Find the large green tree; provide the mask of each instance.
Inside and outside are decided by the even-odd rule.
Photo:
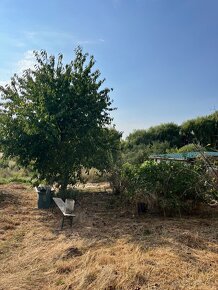
[[[110,157],[115,148],[120,135],[115,133],[107,127],[113,122],[110,116],[111,102],[109,95],[110,89],[102,87],[104,80],[99,80],[100,74],[99,70],[92,70],[95,63],[93,56],[89,57],[79,46],[75,51],[75,58],[68,64],[63,64],[63,54],[59,55],[57,59],[53,56],[48,56],[46,51],[35,52],[36,62],[35,69],[26,70],[22,76],[14,75],[11,80],[10,84],[0,88],[2,101],[0,109],[0,145],[6,157],[16,157],[19,163],[24,166],[31,165],[40,178],[45,179],[50,183],[58,182],[64,190],[67,185],[76,181],[82,167],[88,168],[93,166],[102,169],[110,162]],[[101,155],[102,161],[98,160]]]

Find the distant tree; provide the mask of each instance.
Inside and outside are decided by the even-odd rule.
[[[59,55],[57,61],[53,55],[48,56],[46,51],[35,52],[36,62],[35,69],[25,71],[22,76],[14,75],[11,80],[10,84],[0,88],[2,101],[0,109],[0,145],[6,157],[17,157],[19,164],[26,166],[30,164],[39,177],[50,183],[56,182],[60,184],[63,190],[67,185],[75,183],[82,167],[88,168],[93,166],[102,169],[109,163],[108,159],[116,148],[118,135],[113,135],[108,127],[111,123],[110,111],[112,111],[109,94],[110,88],[101,89],[104,80],[99,80],[100,74],[99,70],[92,71],[95,61],[93,57],[88,58],[88,54],[83,53],[79,46],[75,52],[75,59],[66,65],[62,64],[63,54]],[[104,162],[100,163],[99,155]]]
[[[168,142],[170,146],[171,147],[175,147],[179,146],[181,141],[180,132],[180,128],[177,124],[171,123],[164,123],[166,124],[161,124],[157,126],[151,127],[147,130],[147,134],[150,136],[150,140],[154,142],[154,141],[163,142]]]
[[[126,141],[126,146],[129,147],[136,145],[143,144],[147,144],[146,135],[146,130],[135,130],[127,136]]]
[[[155,142],[159,142],[161,143],[168,142],[169,144],[169,148],[174,147],[180,146],[181,141],[180,130],[180,126],[177,125],[173,123],[164,123],[166,124],[161,124],[157,126],[151,127],[146,130],[136,130],[128,136],[126,140],[127,142],[127,146],[132,147],[130,146],[142,144],[147,145],[151,145]]]
[[[210,143],[211,147],[218,148],[218,111],[216,111],[216,112],[210,115],[202,117],[199,117],[195,119],[189,120],[185,122],[181,125],[181,133],[183,141],[183,145],[190,143],[199,143],[203,146],[207,146]]]

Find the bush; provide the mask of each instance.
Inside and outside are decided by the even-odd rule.
[[[149,159],[149,155],[154,154],[163,154],[171,151],[169,142],[161,142],[155,141],[148,145],[142,144],[134,144],[130,143],[128,140],[123,142],[122,151],[122,159],[131,164],[140,164]],[[175,150],[175,148],[171,150],[176,151]]]
[[[207,181],[211,178],[206,175],[204,167],[200,164],[191,164],[176,162],[162,162],[158,163],[154,161],[147,161],[140,165],[136,165],[124,164],[122,171],[122,179],[126,186],[126,192],[131,199],[143,198],[154,207],[155,206],[165,214],[163,215],[170,214],[181,213],[181,211],[189,212],[197,202],[207,202],[211,197],[212,193],[210,183]]]

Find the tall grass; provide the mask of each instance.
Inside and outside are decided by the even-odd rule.
[[[5,184],[13,182],[22,183],[30,183],[31,181],[31,174],[29,170],[18,166],[15,160],[4,159],[1,155],[0,160],[0,184]]]

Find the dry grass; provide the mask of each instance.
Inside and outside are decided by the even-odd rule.
[[[59,212],[44,211],[36,209],[36,198],[35,193],[30,187],[18,185],[1,185],[0,190],[0,269],[1,273],[0,280],[0,290],[31,289],[56,289],[91,290],[96,289],[113,290],[124,289],[131,290],[154,289],[218,289],[218,247],[217,243],[218,237],[218,221],[214,218],[199,218],[165,219],[154,217],[137,218],[131,215],[125,216],[115,209],[110,209],[105,205],[110,198],[110,193],[91,193],[83,194],[77,206],[77,216],[72,231],[67,223],[63,231],[59,231],[60,223],[60,216]]]

